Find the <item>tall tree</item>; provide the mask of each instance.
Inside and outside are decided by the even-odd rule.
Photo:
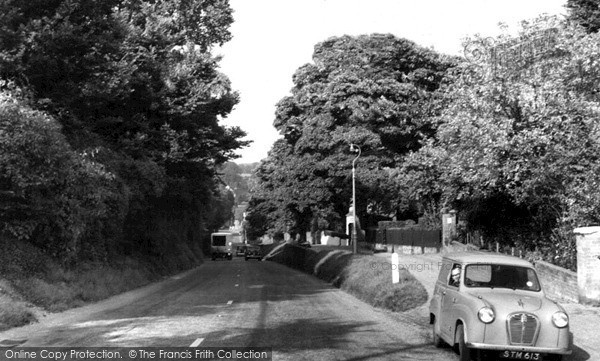
[[[487,55],[479,58],[470,57],[463,65],[451,86],[445,88],[449,101],[442,114],[436,140],[412,155],[401,175],[404,183],[415,185],[424,197],[439,196],[442,203],[455,207],[469,215],[471,227],[485,232],[487,238],[531,248],[537,246],[545,251],[547,259],[565,266],[574,267],[574,241],[572,229],[577,226],[597,223],[600,219],[600,194],[595,186],[600,180],[598,171],[600,144],[598,121],[600,117],[598,85],[600,81],[600,67],[596,60],[600,55],[599,37],[597,33],[587,34],[579,28],[551,18],[543,17],[526,23],[518,36],[502,36],[495,39],[473,38],[467,46],[479,46],[478,53]],[[428,183],[416,183],[421,179],[427,179]]]
[[[436,126],[429,121],[438,109],[435,93],[446,69],[452,65],[451,61],[427,49],[422,48],[407,40],[388,35],[373,34],[355,37],[347,36],[332,38],[316,45],[313,57],[314,64],[304,65],[295,72],[292,95],[284,98],[278,103],[274,125],[284,137],[273,146],[267,159],[258,169],[259,188],[251,205],[251,214],[260,203],[263,210],[276,210],[282,214],[277,217],[266,215],[272,227],[278,231],[306,231],[311,224],[320,224],[325,227],[342,228],[343,218],[347,212],[351,196],[350,167],[355,155],[349,152],[349,143],[359,144],[362,152],[358,165],[358,210],[369,208],[384,213],[395,213],[403,210],[398,209],[389,170],[410,150],[418,149],[420,140],[432,136]]]

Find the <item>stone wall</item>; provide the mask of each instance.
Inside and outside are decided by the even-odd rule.
[[[439,253],[440,248],[436,247],[430,247],[412,246],[392,245],[389,244],[380,246],[386,246],[387,252],[392,253],[392,251],[399,254],[413,255],[414,254],[422,254]]]
[[[535,267],[542,286],[548,297],[557,301],[579,302],[577,277],[577,273],[543,261],[536,261]]]

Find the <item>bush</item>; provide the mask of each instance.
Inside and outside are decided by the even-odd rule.
[[[45,275],[39,275],[23,278],[17,278],[13,280],[14,285],[27,300],[52,312],[60,312],[75,307],[81,306],[88,302],[95,302],[132,289],[143,286],[159,278],[158,274],[153,273],[151,266],[135,260],[131,260],[119,266],[110,266],[102,264],[84,264],[73,270],[67,270],[58,266]]]
[[[70,308],[83,305],[83,301],[79,298],[76,290],[68,284],[64,282],[56,283],[51,283],[45,280],[35,277],[29,277],[24,279],[15,281],[15,285],[26,298],[33,303],[44,308],[49,311],[54,312],[60,312]]]
[[[36,241],[38,245],[67,261],[76,258],[82,236],[94,220],[100,219],[108,214],[108,200],[115,197],[113,186],[114,175],[106,171],[104,166],[92,160],[94,151],[90,156],[85,151],[81,154],[73,150],[62,133],[60,124],[52,117],[42,112],[34,110],[22,99],[8,92],[0,91],[0,194],[3,205],[0,209],[0,231],[10,234],[18,239]]]
[[[0,295],[0,331],[13,327],[16,327],[28,324],[36,321],[34,314],[28,309],[25,303],[18,301],[14,301],[10,298],[1,294]]]
[[[156,267],[156,261],[146,260],[128,257],[115,260],[110,264],[95,262],[79,263],[76,268],[66,268],[36,247],[25,241],[17,240],[0,235],[0,274],[4,277],[0,279],[0,329],[19,326],[35,321],[34,314],[31,310],[32,304],[51,312],[60,312],[75,307],[81,306],[88,302],[94,302],[142,286],[159,279],[164,275],[172,274],[181,268],[181,264],[176,266],[175,255],[171,255],[173,267],[169,269],[165,267]],[[185,263],[191,268],[192,260],[188,259]]]

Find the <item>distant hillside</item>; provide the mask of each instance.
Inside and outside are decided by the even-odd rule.
[[[219,173],[223,182],[232,189],[235,195],[235,203],[240,204],[249,200],[249,182],[254,170],[260,163],[237,164],[234,162],[227,162],[221,169]]]
[[[251,174],[257,166],[258,167],[260,163],[258,162],[253,162],[255,163],[250,163],[238,164],[238,166],[241,170],[243,175],[244,174]]]

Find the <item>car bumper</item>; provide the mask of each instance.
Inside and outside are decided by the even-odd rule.
[[[543,347],[532,347],[524,346],[504,345],[490,344],[480,343],[476,343],[466,342],[467,347],[472,348],[484,350],[511,351],[530,352],[567,355],[571,354],[573,350],[561,348]]]

